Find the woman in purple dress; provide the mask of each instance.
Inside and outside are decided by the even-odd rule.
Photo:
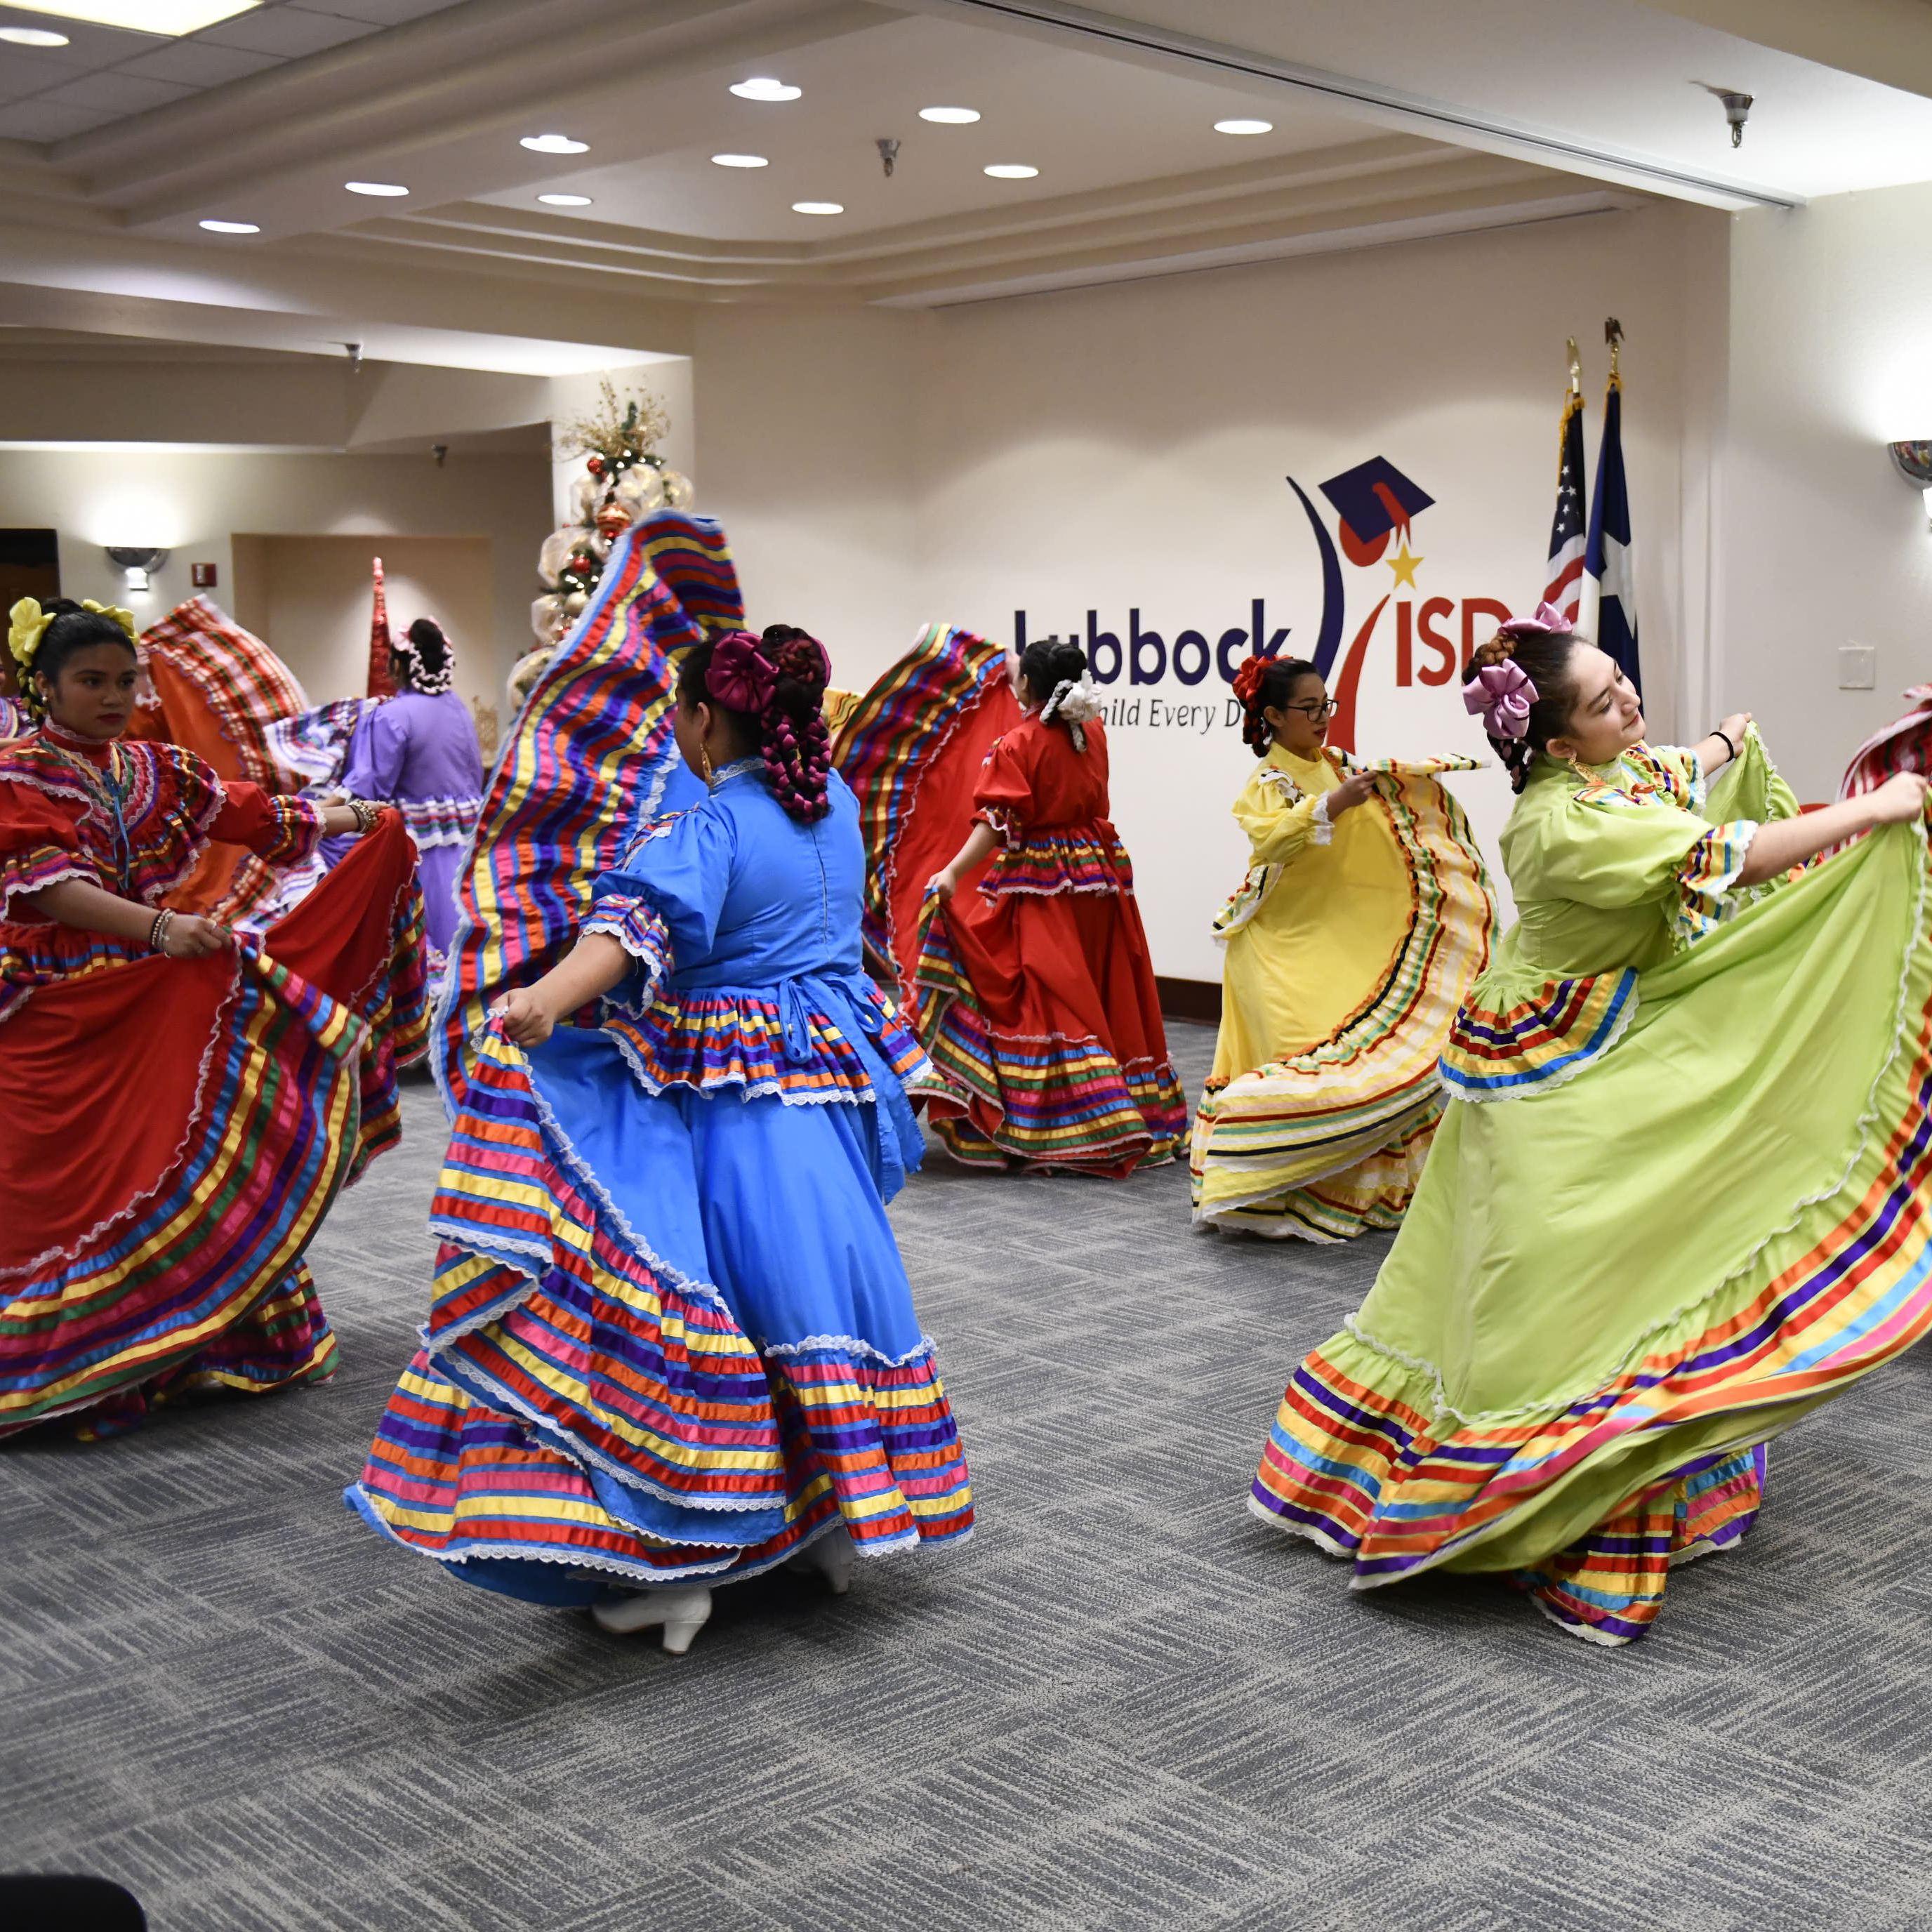
[[[394,697],[368,707],[356,728],[341,786],[349,796],[394,805],[398,808],[418,850],[430,970],[439,973],[457,928],[461,862],[481,810],[484,775],[478,742],[467,704],[452,689],[453,652],[438,624],[422,616],[392,650],[391,670],[398,688]]]

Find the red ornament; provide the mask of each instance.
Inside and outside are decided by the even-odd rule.
[[[604,474],[605,467],[604,460],[601,454],[593,454],[587,459],[586,467],[590,473],[594,476],[601,476]]]

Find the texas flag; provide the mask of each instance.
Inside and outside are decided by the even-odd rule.
[[[1632,562],[1632,539],[1621,435],[1621,379],[1614,371],[1610,376],[1584,566],[1596,591],[1595,638],[1600,648],[1612,657],[1641,695],[1637,616]]]
[[[1556,508],[1551,530],[1547,581],[1541,600],[1561,610],[1574,623],[1577,619],[1585,556],[1583,407],[1582,394],[1573,388],[1567,396],[1560,430],[1560,460]]]

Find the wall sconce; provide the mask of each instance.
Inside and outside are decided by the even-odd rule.
[[[147,547],[107,546],[105,553],[111,561],[125,572],[125,587],[130,592],[144,593],[150,590],[149,574],[160,568],[166,562],[170,552],[164,548]]]
[[[1922,489],[1929,526],[1932,527],[1932,440],[1904,440],[1889,442],[1887,448],[1899,472]]]

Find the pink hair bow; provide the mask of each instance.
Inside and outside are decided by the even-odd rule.
[[[1482,717],[1486,733],[1492,738],[1521,740],[1526,735],[1531,706],[1539,695],[1534,683],[1513,660],[1479,668],[1462,690],[1467,711]]]
[[[745,632],[729,633],[718,642],[704,676],[709,695],[730,710],[756,715],[763,713],[773,700],[776,676],[774,668],[763,654],[760,640]]]
[[[1533,616],[1509,620],[1498,627],[1500,634],[1512,637],[1537,634],[1568,634],[1574,632],[1574,622],[1563,611],[1546,601],[1540,602]]]

